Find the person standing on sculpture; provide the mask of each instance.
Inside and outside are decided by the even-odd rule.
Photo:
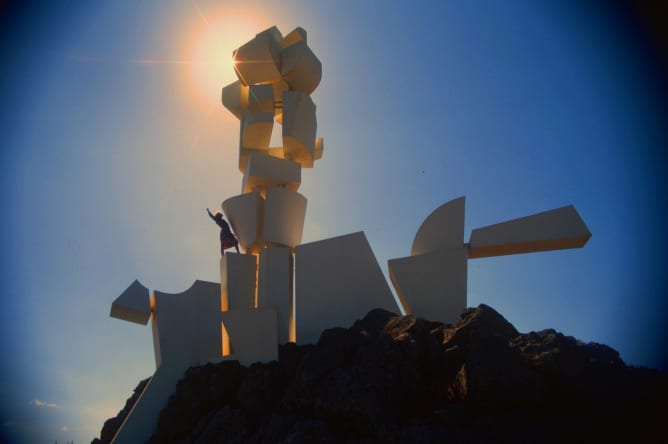
[[[224,219],[222,213],[218,210],[214,215],[207,207],[207,213],[221,229],[220,233],[221,251],[221,256],[224,256],[224,251],[228,248],[235,247],[237,253],[240,253],[238,246],[238,241],[233,233],[232,233],[228,224]]]

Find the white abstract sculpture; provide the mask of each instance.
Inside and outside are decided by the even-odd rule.
[[[417,231],[411,251],[412,256],[388,261],[389,274],[405,313],[447,323],[455,323],[467,305],[467,259],[583,247],[592,235],[573,206],[569,206],[473,230],[469,244],[464,244],[464,220],[465,198],[461,197],[443,205],[430,214]]]
[[[240,121],[239,169],[242,174],[242,194],[228,198],[221,204],[244,254],[226,253],[220,261],[220,283],[196,281],[191,288],[180,294],[152,293],[136,280],[112,303],[110,316],[145,325],[151,318],[156,371],[114,438],[113,443],[147,442],[155,430],[160,412],[188,367],[236,358],[244,365],[278,359],[278,345],[286,342],[315,343],[326,328],[350,325],[374,308],[400,311],[363,231],[301,245],[307,199],[297,191],[301,184],[301,168],[310,168],[323,156],[324,139],[317,137],[316,107],[310,96],[321,81],[322,65],[308,46],[306,31],[299,27],[283,37],[275,26],[262,32],[233,52],[238,80],[222,89],[221,102]],[[455,322],[466,305],[468,258],[582,247],[592,235],[572,206],[474,230],[469,244],[464,243],[465,200],[463,196],[441,206],[428,216],[416,233],[410,256],[388,261],[390,275],[404,312],[445,322]],[[269,147],[274,121],[282,124],[282,147]]]

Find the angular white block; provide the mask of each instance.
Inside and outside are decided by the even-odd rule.
[[[220,334],[220,284],[197,280],[185,293],[172,294],[155,291],[153,295],[154,314],[152,318],[156,359],[156,366],[169,366],[186,367],[221,361],[222,357]]]
[[[280,67],[280,57],[281,47],[279,42],[282,40],[282,36],[276,27],[272,27],[258,34],[251,40],[234,51],[233,55],[235,71],[240,81],[245,85],[270,83],[281,80]]]
[[[232,197],[225,200],[222,204],[222,209],[237,237],[241,249],[246,250],[251,247],[262,245],[261,232],[264,202],[259,192],[253,192]]]
[[[281,47],[285,48],[302,41],[305,42],[307,41],[307,33],[302,27],[297,27],[292,31],[285,36],[280,42]]]
[[[157,369],[139,397],[131,411],[111,441],[114,444],[127,444],[146,443],[154,433],[158,424],[160,411],[165,408],[171,395],[175,393],[177,383],[183,376],[188,367],[164,366]]]
[[[244,86],[240,81],[236,81],[229,85],[228,85],[222,89],[222,102],[224,106],[238,118],[241,119],[244,110],[248,110],[249,106],[248,100],[249,88],[248,86]]]
[[[287,246],[293,248],[301,243],[307,203],[307,199],[303,195],[285,188],[267,188],[264,206],[264,215],[262,237],[265,245],[282,246]]]
[[[243,112],[241,119],[240,147],[244,149],[248,149],[265,150],[269,148],[274,119],[274,114],[272,110],[271,112]]]
[[[317,128],[316,113],[316,106],[308,95],[304,93],[296,91],[284,91],[282,96],[283,110],[283,119],[282,134],[284,149],[286,154],[286,158],[298,162],[304,167],[312,167],[315,154],[315,141]]]
[[[323,330],[335,327],[349,327],[373,308],[380,308],[399,313],[399,309],[363,231],[296,246],[295,259],[296,340],[298,344],[316,343]]]
[[[220,293],[220,310],[224,311],[255,308],[255,294],[257,270],[257,259],[255,255],[249,254],[226,253],[220,260],[220,274],[221,278]]]
[[[320,61],[308,46],[305,41],[300,41],[284,49],[281,54],[281,73],[293,91],[300,91],[310,95],[316,89],[322,78],[322,65]]]
[[[246,193],[254,191],[263,191],[270,187],[283,187],[293,191],[298,190],[301,180],[301,168],[299,164],[285,159],[281,159],[261,152],[250,152],[242,183],[242,192]]]
[[[425,219],[415,235],[411,250],[411,255],[415,256],[450,248],[455,248],[463,246],[464,242],[464,232],[465,198],[463,196],[446,203],[436,209]]]
[[[277,325],[276,308],[258,308],[260,309],[238,310],[221,313],[222,324],[229,338],[232,353],[223,359],[227,360],[238,360],[242,365],[249,366],[256,362],[268,362],[278,360]]]
[[[120,296],[116,298],[112,304],[110,312],[110,316],[116,318],[140,324],[146,325],[151,315],[149,292],[148,288],[145,287],[136,279]]]
[[[473,230],[471,235],[469,257],[476,258],[554,250],[583,247],[591,237],[591,233],[573,205],[564,207],[509,221]]]
[[[458,248],[441,250],[437,252],[416,256],[412,256],[388,261],[389,274],[405,312],[425,319],[454,324],[458,321],[462,312],[467,306],[467,248],[462,246]]]
[[[259,258],[258,289],[258,308],[275,308],[277,313],[278,329],[278,344],[284,344],[290,340],[289,333],[289,326],[292,321],[293,301],[293,260],[290,248],[268,248],[260,250]]]
[[[255,112],[270,113],[274,114],[274,89],[272,84],[264,84],[260,85],[250,85],[248,96],[248,108],[250,112]]]

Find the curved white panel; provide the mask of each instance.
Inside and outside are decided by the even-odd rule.
[[[411,255],[414,256],[433,252],[444,249],[461,247],[464,243],[464,224],[465,196],[452,200],[439,207],[430,214],[422,223],[415,236],[411,250]]]

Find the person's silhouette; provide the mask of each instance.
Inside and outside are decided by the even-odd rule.
[[[237,253],[240,253],[238,246],[238,241],[234,234],[232,233],[228,224],[224,219],[222,213],[218,210],[214,215],[207,207],[207,213],[221,229],[220,233],[221,251],[221,256],[224,256],[225,249],[233,247],[235,248]]]

